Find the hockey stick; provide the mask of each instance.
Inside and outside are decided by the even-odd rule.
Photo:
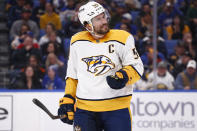
[[[67,117],[66,115],[58,115],[56,116],[51,113],[43,103],[38,100],[38,99],[35,98],[31,101],[33,101],[33,103],[39,107],[51,117],[51,119],[55,120],[56,119],[61,119]]]

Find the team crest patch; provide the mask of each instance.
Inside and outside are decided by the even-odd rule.
[[[87,69],[88,67],[87,71],[95,74],[96,76],[105,74],[107,72],[115,67],[114,63],[107,57],[103,55],[99,55],[101,56],[94,56],[86,58],[82,58],[82,62],[83,60],[87,65]]]
[[[81,131],[81,127],[77,125],[75,126],[74,127],[74,131]]]

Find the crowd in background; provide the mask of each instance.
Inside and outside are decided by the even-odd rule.
[[[197,51],[197,0],[158,0],[157,6],[158,16],[157,23],[157,70],[153,72],[153,54],[154,50],[152,41],[153,35],[153,5],[154,0],[95,0],[104,6],[107,10],[111,18],[110,21],[110,28],[115,29],[121,29],[131,33],[135,39],[135,44],[145,68],[145,72],[141,80],[133,85],[135,90],[151,90],[155,89],[162,90],[173,90],[177,89],[184,90],[197,89],[197,73],[196,69]],[[10,62],[11,78],[10,89],[63,89],[65,86],[65,78],[69,48],[69,43],[72,35],[85,29],[81,25],[77,17],[77,12],[79,8],[86,0],[6,0],[6,8],[8,19],[7,24],[10,30],[9,40],[10,42]]]

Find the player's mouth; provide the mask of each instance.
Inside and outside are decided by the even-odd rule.
[[[105,30],[109,30],[107,29],[109,28],[107,24],[105,24],[101,26],[101,29]]]

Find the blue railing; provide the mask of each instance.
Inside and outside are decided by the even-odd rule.
[[[197,90],[142,90],[144,91],[140,90],[136,90],[133,92],[197,92]]]
[[[0,92],[64,92],[64,89],[51,90],[41,89],[33,89],[29,90],[25,89],[0,89]],[[135,93],[140,92],[146,92],[144,93],[153,92],[197,92],[197,90],[143,90],[145,91],[138,90],[134,90],[134,93],[137,92]]]

